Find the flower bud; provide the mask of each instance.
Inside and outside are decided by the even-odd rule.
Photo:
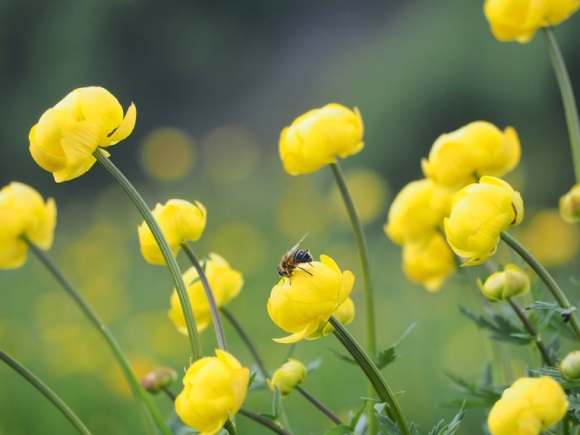
[[[279,369],[274,372],[271,383],[274,386],[280,391],[282,398],[286,397],[300,384],[304,381],[307,373],[305,366],[299,361],[295,359],[289,359],[289,361],[282,365]]]
[[[180,248],[181,243],[187,241],[197,241],[201,236],[206,224],[207,214],[205,207],[197,201],[193,204],[187,201],[179,199],[171,199],[164,205],[158,203],[152,211],[153,216],[158,223],[165,237],[174,256],[176,256]],[[158,265],[164,265],[165,261],[154,237],[145,220],[138,228],[138,233],[141,250],[143,256],[147,262]]]
[[[468,185],[455,195],[452,206],[450,216],[444,220],[446,234],[448,243],[457,255],[469,259],[463,266],[470,266],[480,264],[495,254],[501,232],[506,230],[511,226],[517,225],[522,221],[524,212],[522,197],[506,182],[495,177],[483,176],[478,184]]]
[[[18,268],[24,264],[27,258],[28,244],[20,237],[24,236],[42,250],[48,250],[52,246],[57,212],[54,200],[50,198],[45,202],[38,192],[25,184],[17,182],[12,182],[0,190],[0,268],[7,269]]]
[[[353,111],[339,104],[333,103],[318,109],[314,109],[298,117],[290,126],[283,129],[279,143],[279,152],[285,170],[292,175],[304,174],[316,171],[324,166],[335,162],[337,155],[342,158],[358,153],[364,146],[362,139],[364,130],[361,115],[356,107]]]
[[[563,358],[559,365],[559,370],[563,377],[570,381],[580,380],[580,351],[573,351],[567,355]]]
[[[488,415],[488,425],[492,435],[506,435],[523,434],[536,435],[558,422],[565,416],[569,405],[564,390],[553,378],[544,376],[539,378],[520,378],[504,391],[501,398],[495,404]]]
[[[61,101],[42,115],[38,123],[30,129],[29,138],[31,155],[38,165],[52,173],[56,182],[66,181],[79,177],[90,169],[97,160],[92,154],[97,148],[111,146],[126,138],[133,130],[136,120],[136,108],[132,103],[124,117],[122,107],[116,98],[105,89],[100,87],[84,87],[72,91]]]
[[[342,272],[333,260],[329,257],[322,255],[319,262],[315,261],[309,263],[307,271],[297,268],[290,277],[282,278],[278,284],[273,287],[267,306],[268,312],[273,322],[282,329],[292,334],[284,338],[274,340],[281,343],[293,343],[303,339],[316,339],[329,332],[325,328],[331,315],[348,299],[354,283],[354,275],[348,270]]]
[[[514,264],[508,264],[502,272],[496,272],[489,276],[483,285],[479,279],[477,283],[486,298],[492,301],[504,301],[512,297],[524,294],[530,289],[530,282],[529,278],[519,267]]]
[[[141,378],[141,384],[145,390],[150,393],[155,394],[162,390],[167,388],[174,383],[177,379],[177,373],[173,370],[169,368],[161,367],[154,370]]]
[[[570,191],[561,197],[559,203],[560,215],[564,221],[570,223],[574,223],[580,221],[580,184],[576,184]]]

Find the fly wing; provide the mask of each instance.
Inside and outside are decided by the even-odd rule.
[[[288,252],[286,255],[288,258],[292,258],[294,255],[298,250],[301,244],[308,234],[307,232]]]

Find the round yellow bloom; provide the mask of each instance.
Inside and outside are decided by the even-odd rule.
[[[539,378],[520,378],[504,391],[501,398],[495,403],[488,417],[488,425],[492,435],[537,435],[543,430],[548,428],[562,419],[567,412],[568,404],[565,393],[561,386],[552,377],[541,377]]]
[[[79,177],[90,169],[96,160],[92,153],[99,147],[107,147],[113,145],[126,138],[133,130],[136,120],[136,108],[132,103],[124,117],[122,108],[117,99],[102,87],[86,87],[74,90],[52,108],[47,110],[29,132],[30,151],[33,158],[39,166],[52,173],[56,182],[66,181]]]
[[[158,203],[152,211],[154,217],[158,223],[171,249],[174,256],[176,256],[180,248],[180,244],[185,241],[197,241],[201,236],[205,228],[207,215],[205,207],[201,203],[197,201],[193,204],[187,201],[179,199],[171,199],[164,205]],[[138,232],[141,250],[141,252],[146,261],[153,264],[164,265],[165,261],[152,233],[145,221],[138,228]]]
[[[305,380],[307,372],[305,366],[299,361],[295,359],[289,359],[289,361],[282,365],[279,369],[274,372],[271,382],[271,385],[276,387],[280,392],[282,397],[286,397],[300,384]]]
[[[450,216],[444,220],[445,229],[448,243],[457,255],[469,259],[463,266],[470,266],[480,264],[495,254],[501,231],[507,230],[510,226],[517,225],[522,221],[524,212],[522,197],[506,182],[495,177],[483,176],[478,184],[468,185],[455,195]]]
[[[519,267],[514,264],[507,264],[503,271],[494,273],[487,278],[483,284],[479,279],[477,284],[486,298],[492,301],[504,301],[509,298],[527,293],[530,287],[530,282],[529,278]]]
[[[200,435],[213,435],[219,433],[228,419],[238,412],[242,405],[247,393],[250,372],[248,368],[244,368],[234,356],[225,351],[215,350],[216,357],[204,357],[194,362],[188,369],[183,380],[184,388],[175,401],[176,412],[184,423],[200,432]]]
[[[25,262],[27,257],[28,244],[20,237],[25,236],[29,241],[44,250],[48,250],[52,245],[57,212],[54,200],[50,198],[45,202],[38,192],[25,184],[17,182],[12,182],[0,190],[0,268],[9,269],[21,267]]]
[[[416,283],[424,286],[427,291],[431,292],[435,292],[440,289],[443,284],[455,271],[457,267],[453,254],[443,236],[439,233],[433,233],[431,237],[419,242],[405,244],[403,248],[403,271],[409,280]]]
[[[580,351],[573,351],[567,355],[563,358],[559,365],[559,370],[563,377],[568,380],[580,380]]]
[[[241,273],[231,268],[227,261],[220,256],[214,253],[210,253],[209,258],[205,264],[205,273],[210,286],[218,308],[225,305],[238,295],[243,285],[243,278]],[[206,294],[195,267],[192,267],[183,274],[183,279],[187,287],[187,291],[195,316],[196,325],[199,332],[203,331],[212,321],[210,309]],[[170,300],[171,306],[169,313],[170,318],[180,332],[187,335],[187,329],[185,320],[177,292],[174,290]]]
[[[292,175],[304,174],[316,171],[324,166],[335,162],[337,155],[343,158],[357,153],[365,146],[362,140],[364,130],[361,115],[356,107],[353,111],[339,104],[331,103],[321,108],[312,110],[298,117],[290,126],[283,129],[279,143],[279,152],[285,170]]]
[[[574,223],[580,221],[580,184],[576,184],[569,192],[560,198],[559,205],[560,214],[563,220],[568,223]]]
[[[517,41],[521,43],[525,43],[531,40],[538,29],[542,27],[556,25],[568,18],[580,8],[580,1],[576,0],[486,0],[484,6],[484,13],[490,25],[493,34],[499,41]]]
[[[268,313],[275,324],[283,330],[293,335],[274,340],[281,343],[293,343],[303,339],[313,339],[318,338],[326,332],[325,328],[331,315],[347,300],[354,284],[354,275],[348,270],[342,272],[333,260],[329,256],[321,255],[320,262],[313,261],[307,268],[307,272],[297,268],[290,278],[284,278],[273,288],[267,305]]]
[[[475,121],[453,132],[441,135],[434,143],[430,151],[428,160],[422,159],[422,166],[425,176],[437,184],[448,189],[457,190],[471,183],[477,182],[478,177],[489,175],[499,177],[513,169],[519,162],[521,150],[519,140],[515,129],[508,127],[503,132],[491,123],[483,121]]]
[[[387,223],[384,227],[385,233],[395,243],[401,245],[430,238],[442,225],[444,217],[448,216],[453,196],[449,191],[440,188],[429,179],[422,179],[407,184],[397,195],[393,201],[389,210]]]

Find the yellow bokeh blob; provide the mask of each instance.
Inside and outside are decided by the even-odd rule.
[[[389,187],[383,177],[375,171],[368,169],[359,168],[351,171],[345,174],[346,183],[362,224],[367,224],[372,222],[380,216],[382,217],[389,194]],[[339,190],[336,186],[331,189],[328,200],[329,209],[333,211],[333,214],[341,224],[350,226],[350,221],[342,198]]]
[[[196,157],[196,147],[194,138],[186,132],[177,128],[171,127],[163,127],[153,131],[146,136],[142,143],[140,159],[143,170],[151,177],[159,180],[168,181],[181,179],[190,173],[195,163]]]
[[[550,209],[541,211],[532,216],[527,222],[524,227],[518,228],[514,233],[515,237],[536,257],[536,259],[546,267],[552,267],[562,265],[566,263],[579,252],[580,244],[580,232],[576,226],[565,223],[562,219],[557,209]]]
[[[241,128],[233,126],[223,126],[215,129],[209,133],[203,141],[204,160],[203,165],[207,172],[207,176],[213,181],[222,184],[232,184],[243,180],[253,173],[257,168],[259,161],[259,153],[256,139],[248,132]]]

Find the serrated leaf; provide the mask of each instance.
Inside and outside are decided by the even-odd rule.
[[[530,369],[529,373],[536,376],[547,376],[551,377],[563,387],[561,388],[568,389],[573,388],[580,387],[580,380],[569,381],[563,377],[557,368],[549,367],[544,367],[537,369]]]
[[[526,308],[528,310],[547,310],[555,312],[559,314],[561,319],[565,323],[567,323],[569,319],[571,314],[576,311],[576,307],[563,308],[555,304],[542,301],[536,301]]]
[[[351,428],[355,428],[361,416],[364,412],[367,404],[367,400],[363,400],[363,403],[355,413],[349,417],[349,423]]]
[[[442,419],[429,433],[429,435],[453,435],[458,428],[465,413],[465,401],[458,412],[449,424],[445,424],[445,421]]]
[[[409,431],[411,435],[419,435],[418,429],[417,428],[414,422],[410,422],[409,425]]]
[[[377,418],[380,428],[384,430],[386,435],[401,435],[401,433],[395,422],[386,416],[382,414],[375,414]]]
[[[359,364],[351,357],[347,355],[342,354],[339,352],[333,349],[330,349],[328,350],[335,354],[338,358],[349,363],[357,365]]]
[[[460,306],[459,309],[462,314],[474,322],[480,328],[488,330],[492,332],[490,338],[499,341],[509,342],[514,344],[523,345],[528,344],[535,339],[519,326],[514,323],[507,317],[500,313],[496,313],[490,310],[487,311],[487,316],[483,315],[479,316],[472,312]]]
[[[389,364],[395,361],[401,357],[396,352],[397,347],[399,346],[411,331],[416,325],[416,323],[413,323],[406,329],[396,342],[386,349],[380,352],[379,353],[375,363],[379,370],[385,367]]]
[[[462,397],[461,401],[457,400],[443,403],[442,406],[449,407],[456,407],[464,405],[469,408],[484,407],[491,407],[501,396],[503,389],[491,384],[487,366],[485,367],[482,379],[478,382],[469,382],[450,373],[446,373],[452,382],[452,386],[461,393]]]
[[[438,435],[443,429],[445,425],[445,423],[443,419],[441,420],[440,420],[438,424],[435,426],[433,428],[429,433],[429,435]]]
[[[325,434],[322,435],[351,435],[353,432],[351,428],[352,427],[346,426],[348,425],[341,424],[323,433]]]

